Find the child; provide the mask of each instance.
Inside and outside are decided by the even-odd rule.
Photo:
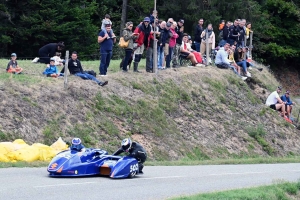
[[[50,60],[50,65],[47,65],[47,67],[43,73],[44,74],[48,77],[52,77],[56,78],[60,76],[60,74],[56,66],[55,65],[55,60],[56,59],[52,58]]]
[[[11,59],[8,64],[7,67],[6,71],[9,73],[20,74],[23,70],[24,69],[20,68],[16,60],[17,56],[16,53],[12,53],[11,55]]]
[[[54,57],[52,57],[55,61],[54,65],[57,66],[63,66],[64,64],[64,60],[63,60],[60,58],[61,54],[60,52],[56,52]]]
[[[104,33],[105,34],[107,34],[107,32],[105,28],[105,25],[108,24],[112,25],[112,23],[110,19],[110,15],[106,14],[105,17],[106,18],[102,20],[102,24],[101,29]],[[114,35],[112,28],[111,30],[112,38],[115,38],[116,37],[115,34]],[[110,37],[107,37],[108,40]]]

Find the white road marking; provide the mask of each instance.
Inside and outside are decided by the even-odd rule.
[[[300,172],[300,170],[288,170],[286,171],[272,171],[254,172],[249,172],[231,173],[226,173],[212,174],[204,175],[200,176],[201,177],[214,176],[221,176],[236,175],[240,175],[257,174],[271,173],[280,172]],[[60,184],[48,185],[32,186],[35,188],[41,188],[52,187],[67,186],[78,185],[91,184],[100,183],[98,182],[82,182],[80,183],[72,183]],[[133,180],[137,181],[138,180],[143,180],[160,179],[164,179],[181,178],[186,178],[189,176],[166,176],[164,177],[156,177],[140,178],[134,179],[136,178],[126,180]],[[198,177],[196,174],[193,178]]]
[[[98,182],[83,182],[81,183],[75,183],[61,184],[48,185],[34,186],[32,187],[37,188],[52,187],[63,186],[79,185],[86,184],[93,184]]]
[[[128,180],[136,180],[145,179],[149,180],[154,179],[161,179],[176,178],[184,178],[188,176],[167,176],[165,177],[153,177],[145,178],[131,179]]]

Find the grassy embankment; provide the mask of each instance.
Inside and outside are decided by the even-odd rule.
[[[148,99],[138,99],[136,103],[132,104],[116,94],[111,94],[103,96],[100,92],[92,101],[96,102],[93,108],[100,112],[109,113],[110,117],[127,118],[122,124],[125,128],[129,123],[131,127],[129,131],[120,135],[118,128],[111,119],[107,119],[94,127],[95,119],[99,117],[98,113],[88,111],[85,116],[85,123],[68,128],[67,135],[53,130],[64,126],[59,123],[62,117],[59,116],[49,121],[47,126],[43,127],[42,134],[43,132],[42,142],[49,144],[59,136],[75,136],[83,138],[85,144],[90,147],[99,145],[96,141],[100,138],[93,138],[93,134],[99,127],[108,134],[104,139],[109,142],[104,148],[113,151],[119,144],[120,138],[127,136],[132,136],[135,132],[142,135],[150,132],[154,132],[156,137],[161,138],[166,134],[174,133],[179,134],[175,124],[167,119],[168,114],[177,112],[178,102],[191,104],[191,108],[199,109],[204,109],[201,101],[190,103],[195,98],[207,98],[201,88],[195,88],[187,77],[180,77],[179,81],[187,81],[179,87],[172,79],[164,79],[164,85],[160,84],[155,77],[148,82],[152,84],[144,84],[142,76],[131,77],[128,81],[123,75],[119,75],[112,78],[116,81],[135,90],[143,92],[147,97],[162,94],[158,97],[157,104],[150,105]],[[185,165],[208,164],[238,164],[271,163],[300,162],[300,157],[292,153],[286,157],[273,157],[275,151],[265,139],[266,132],[262,125],[246,127],[249,137],[244,139],[249,141],[249,151],[255,148],[255,144],[261,145],[268,155],[262,157],[257,154],[233,154],[223,149],[215,149],[219,155],[215,156],[209,156],[197,148],[193,149],[184,157],[175,161],[167,161],[165,153],[154,148],[153,151],[158,157],[149,161],[147,165]],[[54,84],[55,80],[41,76],[41,74],[45,67],[45,64],[33,64],[29,61],[19,61],[20,66],[24,68],[24,74],[17,76],[5,73],[5,68],[8,60],[0,60],[0,79],[1,86],[6,82],[12,82],[30,87],[34,85],[47,85]],[[218,112],[220,109],[219,105],[227,103],[225,98],[227,83],[222,80],[204,78],[204,83],[210,86],[210,90],[220,96],[214,96],[217,100],[216,104],[211,106],[213,112]],[[248,87],[240,81],[233,75],[228,76],[225,74],[228,79],[229,84],[235,86],[235,89],[241,89],[245,91],[248,99],[253,103],[259,104],[260,100],[252,94]],[[263,72],[256,81],[265,86],[268,90],[272,90],[274,86],[278,84],[274,78],[270,78],[268,73]],[[0,167],[17,166],[17,167],[28,166],[45,166],[47,163],[40,162],[29,164],[23,162],[18,163],[10,163],[0,164]],[[99,61],[82,62],[85,70],[93,70],[98,72]],[[0,131],[0,141],[5,141],[14,139],[19,135],[8,134]],[[112,61],[109,70],[109,75],[119,71],[119,61]],[[21,99],[32,106],[39,106],[36,99],[26,96]],[[272,111],[263,108],[258,115],[270,114],[275,117]],[[229,109],[233,112],[237,111],[235,107],[234,102],[230,102]],[[289,127],[287,123],[283,122],[279,122],[278,126]],[[82,107],[84,100],[79,98],[79,103]],[[187,117],[193,117],[188,112],[184,113]],[[139,66],[144,69],[144,60]],[[230,123],[225,125],[230,128]],[[189,90],[186,88],[193,88],[194,90]],[[74,77],[69,78],[72,82]],[[61,84],[61,90],[64,84]],[[140,119],[143,121],[136,121]],[[158,126],[151,126],[154,124]]]
[[[210,193],[206,193],[190,196],[184,196],[180,197],[172,198],[172,200],[289,200],[300,199],[300,193],[299,195],[300,187],[300,182],[292,183],[286,182],[282,182],[284,183],[279,183],[267,186],[256,187],[243,189],[238,189],[226,191],[216,192]]]

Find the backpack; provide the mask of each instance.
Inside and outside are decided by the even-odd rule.
[[[97,75],[95,71],[91,70],[87,71],[84,71],[84,72],[94,76],[95,78],[96,76]]]

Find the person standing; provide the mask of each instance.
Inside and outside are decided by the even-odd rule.
[[[172,63],[174,65],[171,67],[175,68],[178,67],[178,60],[180,52],[181,51],[180,48],[182,44],[183,34],[184,28],[183,23],[184,25],[184,20],[182,19],[180,19],[177,24],[177,28],[176,26],[175,31],[178,35],[178,38],[176,40],[176,45],[174,47]]]
[[[107,68],[109,67],[110,61],[112,56],[113,44],[116,40],[115,38],[112,38],[111,25],[110,23],[105,21],[104,23],[105,27],[107,33],[101,30],[99,34],[98,35],[98,42],[100,45],[100,51],[101,57],[99,69],[100,73],[100,76],[106,76],[107,72]]]
[[[201,33],[202,33],[204,29],[203,26],[204,20],[201,18],[198,22],[198,24],[195,29],[194,41],[197,53],[198,52],[200,52],[201,37]]]
[[[173,56],[173,51],[176,44],[176,39],[178,38],[178,34],[175,31],[176,26],[177,28],[177,23],[175,22],[173,22],[171,26],[170,30],[172,34],[172,37],[170,38],[169,45],[169,53],[166,59],[166,68],[170,68],[170,64]]]
[[[158,68],[159,70],[163,69],[162,66],[163,68],[164,56],[164,41],[165,43],[164,36],[165,38],[164,34],[165,32],[164,30],[166,26],[166,22],[164,21],[162,21],[159,25],[158,27],[159,29],[160,34],[159,35],[158,43],[157,47],[158,51],[157,49],[158,64]]]
[[[133,46],[134,40],[138,38],[138,34],[133,34],[132,30],[133,26],[133,22],[129,21],[131,22],[127,22],[124,29],[122,34],[124,39],[126,42],[129,41],[128,45],[125,49],[125,56],[122,68],[123,72],[128,72],[127,67],[129,61],[131,56],[132,56],[133,50]]]
[[[139,34],[139,36],[135,42],[137,43],[133,46],[136,46],[137,48],[134,52],[134,72],[139,72],[138,69],[138,65],[140,61],[145,48],[147,48],[149,44],[151,36],[153,39],[153,35],[151,34],[151,30],[150,19],[149,17],[145,17],[142,23],[137,26],[134,32],[134,33]]]
[[[201,51],[200,51],[202,56],[205,55],[206,51],[206,46],[208,42],[209,48],[208,46],[209,51],[208,53],[210,56],[211,50],[215,48],[215,34],[212,27],[212,24],[208,24],[207,28],[202,32],[201,37],[202,38],[201,45]],[[209,61],[210,63],[210,58],[206,58],[208,64]],[[208,38],[206,38],[207,36],[208,34]]]

